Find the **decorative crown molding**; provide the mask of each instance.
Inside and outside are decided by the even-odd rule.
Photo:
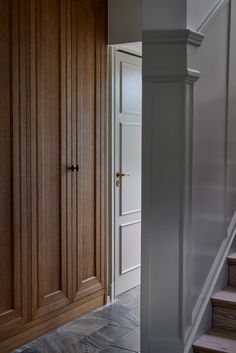
[[[191,29],[187,29],[179,30],[181,29],[177,29],[175,30],[161,30],[143,31],[142,38],[144,43],[147,44],[190,44],[196,47],[197,47],[201,46],[204,36],[202,33],[190,30]]]
[[[176,74],[169,75],[165,74],[153,75],[143,75],[143,82],[152,82],[159,83],[164,82],[181,82],[185,81],[188,83],[192,83],[197,81],[200,77],[200,73],[198,70],[188,69],[187,69],[184,74]]]

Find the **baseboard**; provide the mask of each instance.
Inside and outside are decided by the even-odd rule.
[[[21,332],[1,342],[0,343],[0,353],[9,353],[13,350],[55,329],[64,324],[77,318],[78,317],[90,312],[104,305],[105,301],[105,296],[104,291],[99,292],[94,298],[67,311],[32,327],[26,328]]]
[[[160,353],[158,352],[165,353],[183,353],[184,347],[183,345],[179,343],[163,342],[157,342],[159,341],[150,343],[149,349],[149,353]]]

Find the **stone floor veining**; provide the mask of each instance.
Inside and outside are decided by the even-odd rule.
[[[137,287],[117,297],[116,302],[105,306],[75,320],[20,348],[11,353],[101,353],[125,353],[140,352],[140,287]]]

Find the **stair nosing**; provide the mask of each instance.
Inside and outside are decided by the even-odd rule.
[[[232,265],[236,265],[236,253],[232,253],[234,254],[229,255],[227,258],[228,263]]]
[[[211,297],[212,304],[215,306],[221,306],[229,308],[236,309],[236,287],[234,286],[229,286],[223,290],[216,293]],[[232,295],[232,298],[228,298],[221,297],[220,298],[221,294],[227,293],[227,292]]]

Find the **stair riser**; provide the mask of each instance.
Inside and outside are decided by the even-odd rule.
[[[236,310],[227,308],[219,307],[215,306],[213,309],[213,327],[217,329],[221,329],[230,331],[236,333]]]
[[[232,286],[236,286],[236,265],[229,265],[229,284]]]

